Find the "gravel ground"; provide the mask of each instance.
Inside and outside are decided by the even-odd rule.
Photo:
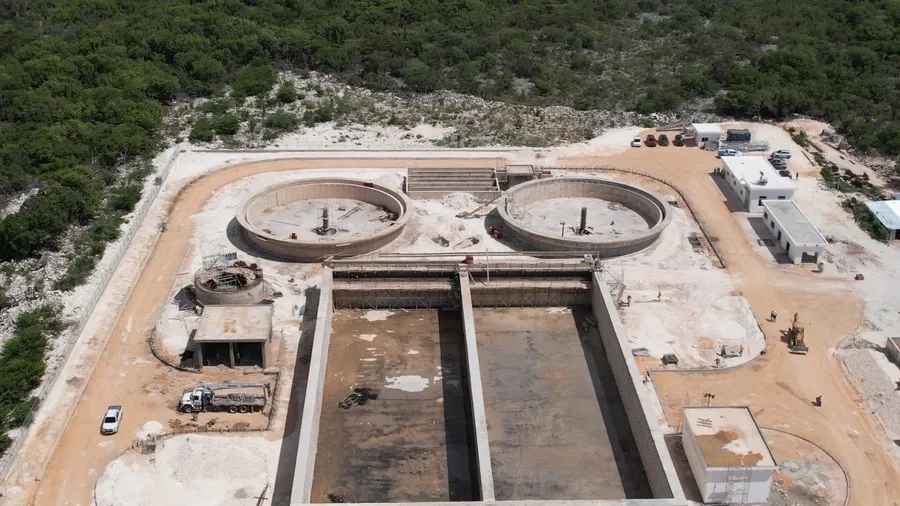
[[[900,435],[900,392],[896,391],[896,386],[877,362],[874,353],[881,353],[867,348],[850,353],[843,358],[844,365],[850,374],[857,389],[869,408],[880,420],[889,436],[895,440]]]

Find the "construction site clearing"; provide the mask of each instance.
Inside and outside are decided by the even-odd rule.
[[[634,129],[614,137],[622,146],[541,153],[540,157],[509,151],[367,154],[257,154],[227,162],[218,155],[187,152],[179,156],[100,306],[95,326],[76,346],[53,396],[43,407],[3,484],[1,504],[168,505],[189,502],[200,505],[539,501],[544,504],[574,500],[634,506],[674,506],[696,501],[787,505],[894,504],[900,496],[892,405],[866,390],[867,374],[900,377],[888,359],[859,371],[859,352],[874,353],[900,324],[889,294],[900,278],[894,245],[872,242],[841,210],[834,195],[816,185],[817,168],[781,127],[741,124],[772,149],[792,149],[789,169],[801,175],[792,199],[830,242],[816,263],[780,263],[753,238],[756,214],[728,205],[740,199],[716,172],[723,166],[714,151],[691,147],[628,148]],[[97,423],[108,405],[125,406],[119,433],[103,437]],[[307,242],[320,258],[306,262]],[[328,187],[325,197],[309,187]]]

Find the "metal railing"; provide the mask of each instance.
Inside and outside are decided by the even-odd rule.
[[[150,176],[161,179],[160,184],[154,184],[149,192],[143,196],[129,223],[128,229],[109,263],[95,272],[100,278],[89,300],[85,305],[76,325],[68,329],[56,341],[57,350],[61,351],[62,358],[57,367],[50,371],[33,397],[35,401],[20,427],[21,431],[14,439],[12,444],[0,459],[0,484],[5,481],[24,443],[27,439],[37,411],[56,383],[70,356],[72,349],[87,325],[110,280],[127,252],[134,237],[165,183],[167,177],[177,157],[183,150],[176,147],[160,171]]]

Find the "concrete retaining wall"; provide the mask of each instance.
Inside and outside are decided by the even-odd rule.
[[[291,506],[310,503],[315,466],[320,421],[325,382],[328,352],[330,340],[333,314],[332,289],[333,282],[331,269],[326,267],[323,273],[320,289],[306,394],[303,403],[303,409],[291,497]]]
[[[618,390],[622,399],[628,418],[653,495],[657,498],[671,498],[683,500],[684,494],[677,476],[675,468],[667,449],[662,432],[655,422],[656,416],[652,405],[646,397],[640,374],[630,352],[625,331],[619,319],[613,298],[600,272],[594,272],[592,280],[592,301],[593,312],[598,324],[598,328]]]
[[[672,219],[667,204],[657,196],[635,186],[594,177],[561,177],[533,181],[516,186],[508,192],[505,201],[497,209],[504,222],[506,231],[513,234],[527,244],[543,250],[588,252],[605,258],[625,255],[639,251],[653,244]],[[515,208],[524,208],[533,203],[544,199],[567,198],[595,198],[619,203],[641,215],[650,225],[650,230],[636,237],[618,240],[576,240],[547,234],[530,229],[510,214]]]
[[[357,255],[372,252],[385,246],[399,236],[410,217],[410,203],[406,196],[395,190],[368,181],[338,178],[322,178],[290,182],[270,187],[249,199],[236,217],[248,242],[257,248],[278,258],[300,262],[313,262],[329,256],[340,254]],[[383,207],[397,214],[397,220],[387,229],[368,236],[341,242],[334,241],[324,242],[275,237],[252,225],[252,221],[267,209],[286,205],[300,200],[325,198],[352,199]]]

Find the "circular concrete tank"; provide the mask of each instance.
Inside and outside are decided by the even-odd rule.
[[[625,255],[639,251],[651,245],[671,220],[671,213],[664,201],[650,192],[629,184],[593,177],[561,177],[531,181],[510,189],[497,209],[504,222],[507,231],[531,246],[542,250],[590,252],[603,258]],[[586,215],[586,228],[581,228],[582,212]]]
[[[410,217],[410,203],[406,196],[400,192],[375,183],[359,180],[339,178],[322,178],[296,181],[270,187],[249,199],[237,215],[237,219],[249,243],[260,250],[280,259],[302,262],[314,262],[333,255],[356,255],[368,253],[384,247],[398,237]]]
[[[254,264],[247,265],[243,262],[236,262],[235,265],[201,270],[197,272],[194,278],[194,288],[196,299],[204,305],[234,305],[255,304],[261,302],[265,296],[262,270]]]

